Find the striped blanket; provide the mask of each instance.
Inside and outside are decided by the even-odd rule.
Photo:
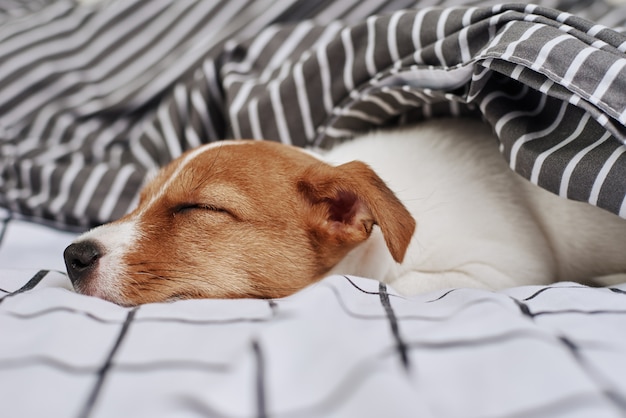
[[[62,251],[80,229],[119,217],[133,205],[144,178],[180,153],[201,143],[233,137],[265,138],[306,147],[323,147],[366,130],[452,115],[483,118],[494,127],[512,169],[552,192],[600,206],[625,217],[626,63],[626,7],[595,0],[542,0],[536,5],[463,0],[82,0],[0,0],[0,405],[1,417],[223,417],[618,418],[626,415],[626,284],[609,288],[591,288],[572,283],[518,287],[499,291],[451,289],[405,299],[374,280],[333,275],[287,298],[272,300],[189,300],[127,308],[73,292],[63,266]]]
[[[64,228],[83,228],[119,217],[131,207],[146,176],[187,149],[224,138],[264,138],[302,146],[330,146],[335,141],[376,127],[397,125],[443,115],[482,117],[494,127],[511,168],[540,186],[568,198],[585,201],[626,217],[626,34],[619,28],[626,19],[626,10],[600,1],[545,0],[537,5],[463,1],[353,0],[332,1],[284,0],[230,1],[120,0],[81,5],[69,0],[12,2],[0,2],[0,205],[10,209],[13,217],[48,222]]]

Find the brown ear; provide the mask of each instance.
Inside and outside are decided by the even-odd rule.
[[[416,226],[414,218],[383,181],[370,167],[358,160],[335,167],[322,163],[307,169],[298,183],[298,189],[313,207],[318,229],[318,235],[322,235],[336,244],[351,247],[367,239],[370,235],[373,224],[379,225],[388,248],[395,261],[402,262]]]

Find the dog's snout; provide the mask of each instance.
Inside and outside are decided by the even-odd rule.
[[[98,245],[92,241],[84,241],[72,244],[67,247],[64,252],[64,258],[68,274],[73,284],[80,280],[97,264],[98,260],[102,255],[102,253]]]

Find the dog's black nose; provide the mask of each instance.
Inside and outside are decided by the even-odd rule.
[[[70,279],[73,284],[75,284],[83,278],[97,263],[102,254],[100,249],[95,242],[87,240],[69,245],[64,252],[64,258],[67,271]]]

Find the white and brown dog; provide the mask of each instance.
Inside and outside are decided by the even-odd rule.
[[[88,231],[66,249],[64,255],[69,275],[76,291],[125,305],[190,298],[274,298],[289,295],[332,273],[356,275],[384,281],[405,295],[453,287],[479,287],[493,289],[528,284],[545,284],[564,279],[589,283],[598,278],[604,282],[626,281],[626,220],[590,205],[560,198],[527,182],[509,169],[489,128],[477,120],[434,120],[408,128],[376,133],[339,145],[323,158],[333,166],[300,149],[266,141],[226,141],[196,148],[167,165],[143,190],[137,209],[120,220]]]

